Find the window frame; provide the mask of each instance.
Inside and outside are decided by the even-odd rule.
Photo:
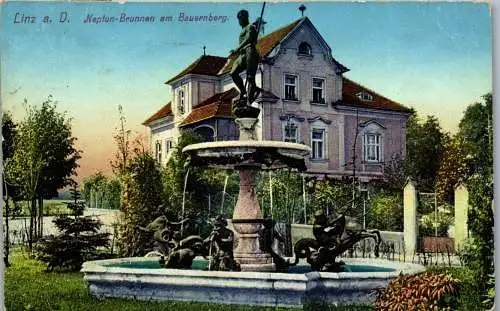
[[[300,139],[300,128],[299,124],[295,121],[291,119],[290,120],[282,121],[282,138],[284,142],[286,142],[299,143]],[[295,135],[294,140],[293,142],[290,138],[293,136],[288,136],[286,135],[287,127],[290,126],[291,126],[295,128]]]
[[[372,95],[369,93],[365,91],[363,91],[357,94],[359,99],[363,101],[368,101],[366,102],[373,101],[373,95]]]
[[[312,48],[310,44],[304,41],[302,41],[298,46],[298,53],[296,53],[300,56],[311,56],[312,54]],[[301,46],[305,46],[307,50],[306,53],[302,52],[301,50]]]
[[[180,115],[184,115],[185,111],[185,92],[183,88],[180,88],[178,91],[178,110]]]
[[[157,162],[157,163],[161,164],[162,158],[162,145],[161,140],[156,140],[155,145],[155,159]]]
[[[283,100],[288,101],[298,101],[299,95],[299,79],[298,75],[289,73],[284,73],[283,78]],[[292,84],[287,83],[286,79],[288,75],[295,78],[295,82],[293,85],[295,88],[294,95],[296,96],[293,98],[287,98],[287,86],[291,86]]]
[[[166,152],[164,153],[168,154],[173,148],[173,142],[171,138],[167,138],[165,141],[165,150]]]
[[[323,160],[327,159],[326,152],[326,129],[324,128],[315,127],[311,128],[311,160]],[[318,144],[316,143],[321,142],[321,157],[317,157],[317,151],[314,143]],[[323,135],[322,136],[321,140],[314,138],[314,134],[315,132],[319,132]]]
[[[325,95],[325,89],[326,79],[321,77],[312,77],[312,99],[311,103],[316,104],[324,105],[326,104]],[[321,80],[322,82],[321,93],[321,97],[319,101],[315,100],[314,97],[314,90],[319,88],[314,86],[314,82],[315,78],[317,80]]]
[[[379,132],[373,131],[368,131],[363,134],[363,159],[364,163],[372,164],[383,163],[383,134]],[[369,157],[372,149],[375,155],[375,159],[370,159]],[[374,137],[374,142],[370,142],[369,139],[370,137]]]

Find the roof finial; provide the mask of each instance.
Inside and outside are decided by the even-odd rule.
[[[206,54],[205,49],[206,51],[206,47],[204,44],[203,49],[203,53],[204,57]]]
[[[302,17],[304,17],[304,12],[306,9],[306,7],[303,3],[299,8],[299,9],[301,12]]]

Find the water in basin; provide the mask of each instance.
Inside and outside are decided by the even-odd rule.
[[[150,260],[152,261],[129,262],[125,262],[106,265],[108,267],[119,268],[142,269],[160,269],[161,267],[157,260]],[[353,264],[348,264],[344,265],[346,272],[392,272],[396,270],[391,268],[380,266],[369,265]],[[302,265],[298,264],[300,265],[290,267],[288,270],[288,273],[292,273],[301,274],[311,272],[311,267],[308,265]],[[208,260],[198,259],[193,261],[191,270],[208,270]]]

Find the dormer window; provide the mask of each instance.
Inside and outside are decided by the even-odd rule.
[[[308,43],[304,42],[303,42],[299,44],[298,50],[298,54],[301,55],[310,55],[312,54],[311,47]]]
[[[178,91],[178,111],[180,115],[184,114],[185,110],[185,102],[184,89],[183,91],[182,89]]]
[[[366,92],[361,92],[360,94],[359,92],[357,96],[363,101],[371,101],[373,100],[373,96],[370,94]]]

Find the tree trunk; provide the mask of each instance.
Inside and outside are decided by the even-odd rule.
[[[9,220],[10,212],[9,199],[7,195],[5,199],[6,203],[6,207],[5,211],[6,215],[5,232],[5,246],[4,263],[5,267],[9,267],[10,266],[9,259],[9,252],[10,246],[9,248],[10,243]]]
[[[33,208],[34,202],[34,200],[30,200],[30,208],[29,206],[30,214],[30,221],[29,230],[28,243],[28,247],[30,251],[32,250],[34,235],[34,228],[36,224],[35,220],[36,214],[35,216],[36,211],[37,210]]]
[[[40,196],[38,199],[39,215],[39,219],[38,223],[39,227],[38,238],[42,238],[43,236],[43,197]]]

